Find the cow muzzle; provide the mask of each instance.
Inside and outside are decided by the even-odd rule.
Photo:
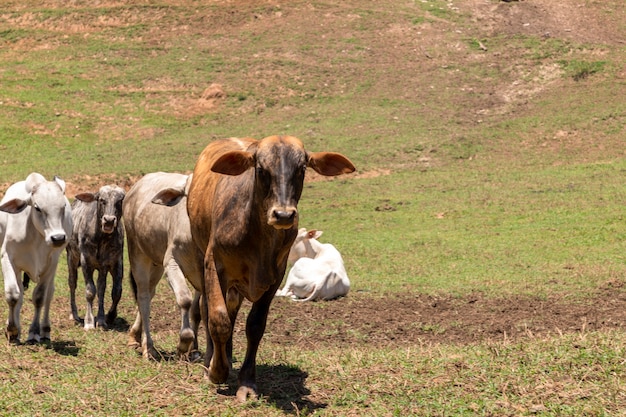
[[[66,242],[66,235],[64,234],[55,234],[50,236],[50,239],[52,246],[57,247],[63,246]]]
[[[296,207],[283,207],[281,208],[275,208],[271,209],[269,215],[268,224],[272,226],[277,229],[288,229],[294,226],[296,222],[298,217],[298,213]]]
[[[117,224],[117,217],[115,216],[103,216],[102,219],[101,224],[101,228],[103,232],[108,234],[113,233],[116,228]]]

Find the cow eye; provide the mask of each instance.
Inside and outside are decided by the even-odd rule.
[[[39,206],[35,204],[33,207],[37,212],[41,212],[41,210]]]
[[[256,170],[256,174],[258,178],[261,182],[264,187],[268,187],[270,186],[271,178],[269,172],[262,168],[258,167]]]

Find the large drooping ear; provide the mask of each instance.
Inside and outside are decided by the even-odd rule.
[[[29,200],[24,200],[17,198],[9,200],[0,206],[0,211],[7,212],[7,213],[16,214],[24,210],[29,204]]]
[[[26,177],[25,184],[25,188],[26,192],[30,194],[35,187],[37,185],[46,181],[46,180],[41,174],[34,172],[30,174]]]
[[[60,178],[61,177],[55,176],[54,177],[54,181],[58,184],[64,194],[66,186],[66,185],[65,181]]]
[[[244,151],[230,151],[218,158],[213,164],[211,168],[212,171],[217,173],[236,176],[241,174],[250,168],[255,166],[254,157],[252,153]]]
[[[330,152],[314,152],[309,154],[309,159],[308,166],[310,167],[320,174],[327,176],[333,176],[350,173],[355,171],[355,167],[350,160],[341,154]]]
[[[75,199],[79,200],[86,203],[90,203],[96,200],[97,200],[97,195],[93,193],[89,192],[83,192],[85,193],[80,193],[76,195],[75,194]]]
[[[174,206],[178,204],[182,199],[185,195],[184,189],[180,188],[167,188],[160,191],[152,198],[151,203],[158,204],[168,206]]]

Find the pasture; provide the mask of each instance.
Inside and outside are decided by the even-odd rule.
[[[203,365],[176,360],[179,319],[171,290],[161,281],[152,308],[152,335],[163,360],[148,362],[127,346],[127,330],[135,316],[126,258],[124,289],[115,324],[111,330],[86,332],[70,318],[67,265],[62,255],[51,312],[51,346],[0,344],[0,415],[152,415],[175,416],[200,415],[346,415],[499,415],[620,415],[626,407],[626,14],[622,0],[520,1],[476,0],[278,1],[80,0],[3,0],[0,11],[0,191],[34,171],[68,181],[68,197],[114,182],[127,188],[144,174],[156,171],[191,172],[200,151],[215,138],[288,134],[300,137],[309,151],[340,151],[355,163],[358,172],[331,180],[319,178],[309,170],[299,207],[301,226],[325,231],[321,239],[340,249],[352,284],[349,296],[335,301],[301,304],[275,298],[257,360],[260,399],[243,404],[235,402],[236,377],[245,349],[245,302],[235,327],[234,369],[227,384],[216,386],[204,379]],[[22,308],[23,329],[32,321],[31,287]],[[79,274],[79,314],[84,315],[84,288]],[[0,318],[6,320],[7,304],[1,301]]]

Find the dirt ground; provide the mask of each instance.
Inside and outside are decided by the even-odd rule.
[[[477,294],[472,294],[459,298],[431,296],[416,294],[392,294],[374,297],[359,292],[337,300],[313,303],[298,303],[285,299],[276,299],[272,307],[265,338],[272,343],[301,346],[308,349],[320,345],[332,346],[365,343],[374,346],[398,346],[425,343],[447,343],[464,344],[488,341],[514,341],[523,338],[544,337],[557,334],[622,328],[626,327],[626,295],[620,282],[598,290],[595,294],[582,300],[569,300],[565,297],[551,297],[544,299],[516,296],[504,299],[496,299]]]

